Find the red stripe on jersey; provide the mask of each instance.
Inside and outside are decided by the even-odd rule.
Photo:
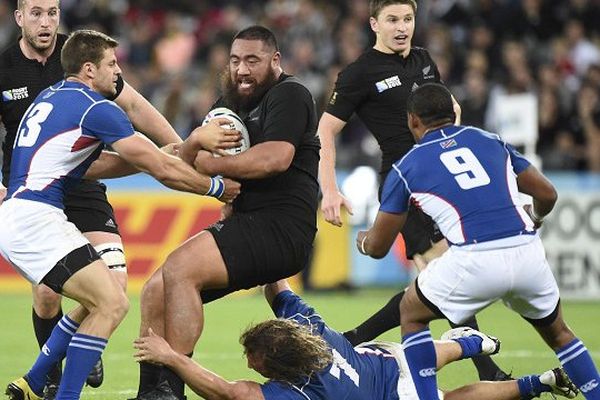
[[[99,142],[99,139],[98,139],[94,137],[82,136],[77,139],[77,140],[73,145],[71,149],[71,152],[75,152],[91,146]]]

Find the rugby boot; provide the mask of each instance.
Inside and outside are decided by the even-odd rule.
[[[86,384],[93,388],[97,388],[102,385],[104,377],[103,364],[101,357],[94,366],[86,379]]]
[[[565,372],[560,366],[551,370],[545,372],[540,375],[539,379],[541,383],[551,387],[552,391],[551,393],[566,397],[570,399],[576,398],[579,392],[577,388],[570,379]]]
[[[495,337],[488,335],[469,327],[456,327],[458,328],[451,329],[447,331],[441,336],[441,340],[452,340],[457,339],[462,337],[477,336],[482,339],[481,348],[482,346],[481,355],[492,355],[498,353],[500,350],[501,343],[499,339]]]
[[[24,376],[18,379],[10,383],[7,387],[5,393],[8,397],[9,400],[42,400],[42,398],[33,391]]]

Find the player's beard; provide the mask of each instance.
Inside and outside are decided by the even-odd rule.
[[[236,112],[247,112],[256,107],[266,92],[276,84],[278,79],[275,70],[270,69],[265,79],[261,82],[257,82],[253,91],[247,95],[240,94],[238,90],[238,84],[232,80],[230,72],[228,68],[226,68],[221,75],[221,80],[223,99],[228,108],[229,108]]]

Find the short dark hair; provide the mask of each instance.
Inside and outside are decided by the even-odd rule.
[[[103,57],[106,49],[115,48],[118,46],[118,42],[104,33],[92,30],[77,30],[72,33],[67,40],[64,45],[61,52],[61,63],[66,76],[72,76],[78,74],[83,66],[87,62],[92,62],[98,67]]]
[[[18,0],[17,3],[17,9],[21,11],[23,11],[23,10],[25,6],[25,2],[26,4],[27,0]],[[57,5],[60,9],[60,0],[57,0]]]
[[[424,125],[429,126],[434,124],[448,121],[453,122],[455,117],[453,106],[452,96],[450,92],[444,85],[437,83],[427,83],[415,89],[408,99],[407,104],[407,112],[418,116]]]
[[[262,374],[269,379],[287,382],[293,384],[298,383],[307,378],[313,373],[323,370],[332,363],[333,357],[330,347],[322,337],[311,332],[308,327],[293,320],[277,319],[271,319],[250,327],[241,335],[240,342],[244,348],[245,354],[259,357],[262,361]]]
[[[279,51],[277,41],[273,32],[267,28],[263,26],[258,25],[254,25],[244,29],[240,31],[234,36],[233,41],[237,39],[248,40],[260,40],[273,51],[275,52]]]
[[[408,5],[412,7],[414,13],[416,14],[417,10],[417,4],[415,0],[370,0],[369,8],[370,10],[370,17],[377,18],[382,9],[390,5],[401,4]]]

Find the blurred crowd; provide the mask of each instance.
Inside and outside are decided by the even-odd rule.
[[[418,4],[417,31],[413,44],[427,47],[438,65],[443,78],[463,107],[463,122],[495,131],[495,104],[499,96],[510,94],[533,94],[538,102],[538,138],[536,149],[545,170],[579,170],[600,172],[600,0],[419,0]],[[61,0],[63,32],[87,26],[108,33],[120,41],[119,58],[126,80],[148,98],[167,118],[183,138],[198,125],[219,94],[220,77],[228,61],[228,46],[235,31],[254,23],[264,24],[275,32],[279,40],[286,72],[299,76],[312,92],[322,112],[340,69],[355,59],[375,41],[369,26],[368,0],[168,0]],[[339,139],[338,166],[346,168],[367,163],[377,167],[378,148],[364,126],[352,119]],[[0,0],[0,46],[4,47],[19,35],[12,14],[17,0]]]

